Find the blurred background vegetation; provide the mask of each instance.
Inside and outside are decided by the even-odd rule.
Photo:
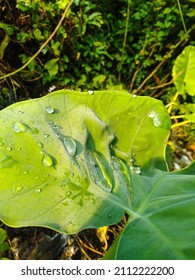
[[[194,9],[195,4],[194,0],[184,1],[170,0],[166,1],[162,0],[151,1],[135,0],[119,0],[115,1],[107,0],[75,0],[65,19],[55,35],[36,58],[24,69],[15,75],[0,81],[0,108],[22,99],[37,97],[47,93],[50,86],[65,87],[82,90],[89,89],[102,89],[123,88],[140,95],[149,95],[167,101],[173,94],[174,89],[170,82],[173,62],[186,45],[195,44],[195,39],[192,27],[194,23],[195,14]],[[43,1],[35,0],[0,0],[1,7],[0,22],[0,75],[2,76],[20,67],[30,59],[49,37],[58,23],[65,8],[70,1],[66,0]]]

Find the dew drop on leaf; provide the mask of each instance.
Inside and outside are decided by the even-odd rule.
[[[53,107],[49,106],[46,107],[46,112],[49,114],[53,114],[55,110],[54,109]]]
[[[50,135],[46,134],[44,134],[44,140],[46,143],[49,139]]]
[[[15,189],[17,193],[22,191],[23,187],[24,186],[20,185],[15,188]]]
[[[139,175],[141,172],[141,168],[139,167],[134,167],[134,169],[135,173]]]
[[[44,156],[42,160],[42,164],[45,166],[50,167],[53,165],[53,161],[51,157],[47,154],[44,154]]]
[[[13,123],[12,127],[15,132],[20,133],[21,132],[25,132],[28,128],[28,126],[24,124],[19,122],[14,122],[16,123]]]
[[[35,193],[39,194],[40,192],[41,194],[42,190],[41,188],[37,188],[36,190],[35,188]]]
[[[75,156],[77,148],[77,146],[75,142],[72,138],[68,137],[64,137],[63,140],[65,147],[70,156]]]
[[[88,90],[88,93],[91,95],[95,94],[94,93],[94,91],[92,90]]]
[[[138,166],[131,166],[130,169],[135,173],[138,175],[141,174],[141,168]]]
[[[155,112],[151,112],[149,115],[149,117],[153,119],[153,122],[155,127],[159,127],[161,125],[161,121],[158,114]]]
[[[27,175],[28,173],[29,172],[25,170],[24,173],[24,175]]]
[[[13,149],[11,147],[7,147],[6,149],[7,151],[11,151]]]
[[[43,146],[43,145],[40,141],[38,144],[38,147],[42,148]]]

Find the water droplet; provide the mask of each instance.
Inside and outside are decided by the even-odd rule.
[[[37,176],[34,178],[38,180],[39,178],[39,176]]]
[[[66,194],[68,197],[71,195],[71,191],[67,191]]]
[[[88,168],[89,168],[89,172],[92,180],[105,191],[107,192],[111,192],[112,190],[112,186],[111,171],[109,167],[105,161],[102,161],[102,159],[99,155],[94,152],[88,151],[87,150],[85,154],[85,158]]]
[[[7,151],[11,151],[13,149],[11,147],[7,147],[6,149]]]
[[[132,95],[134,99],[135,98],[138,96],[135,94]]]
[[[141,168],[139,167],[134,167],[134,169],[135,173],[139,175],[141,172]]]
[[[22,111],[18,111],[18,115],[21,115],[25,112]]]
[[[50,135],[46,134],[44,134],[44,141],[46,141],[46,143],[49,139]]]
[[[161,125],[161,121],[159,117],[158,113],[154,112],[151,112],[148,116],[153,119],[153,122],[155,127],[159,127]]]
[[[18,133],[21,132],[25,132],[28,128],[28,126],[24,124],[19,122],[14,122],[16,123],[13,123],[12,127],[14,131]]]
[[[49,114],[53,114],[55,110],[54,109],[53,107],[49,106],[46,107],[46,112]]]
[[[38,147],[42,148],[43,146],[43,145],[40,141],[38,144]]]
[[[24,171],[24,175],[27,175],[28,173],[28,171]]]
[[[39,194],[40,192],[41,194],[42,190],[41,188],[37,188],[36,190],[35,188],[35,193]]]
[[[94,91],[92,90],[88,90],[88,93],[91,95],[95,94],[94,93]]]
[[[16,149],[19,151],[21,151],[21,148],[19,147]]]
[[[24,186],[20,185],[15,188],[16,192],[21,192],[23,188],[23,187]]]
[[[65,147],[70,156],[75,156],[77,148],[77,146],[75,142],[72,138],[68,137],[64,137],[63,140]]]
[[[55,130],[59,128],[57,125],[52,125],[53,130]]]
[[[53,161],[51,157],[47,154],[44,154],[44,156],[42,162],[44,166],[51,167],[53,165]]]
[[[130,169],[138,175],[141,174],[141,168],[138,166],[131,166]]]

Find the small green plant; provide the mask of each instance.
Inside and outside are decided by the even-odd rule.
[[[5,241],[7,237],[6,235],[6,231],[1,228],[0,229],[0,260],[5,259],[2,257],[2,253],[3,253],[9,249],[8,243]]]
[[[168,108],[168,112],[171,113],[172,111],[172,119],[176,121],[172,126],[173,128],[179,126],[186,125],[191,123],[195,123],[195,108],[194,103],[192,103],[195,99],[194,100],[195,94],[195,82],[194,78],[195,74],[195,63],[194,65],[195,57],[195,46],[187,46],[183,51],[177,58],[174,63],[172,74],[175,86],[177,90],[171,101],[167,106]],[[181,119],[182,121],[177,122]],[[189,100],[192,102],[187,101]],[[182,99],[182,104],[181,102]]]

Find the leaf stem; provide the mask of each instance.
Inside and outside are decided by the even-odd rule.
[[[175,119],[184,118],[186,116],[184,115],[177,115],[175,116],[171,116],[171,119]]]
[[[172,125],[171,128],[172,129],[176,127],[184,125],[190,123],[190,120],[188,120],[186,121],[180,122]]]
[[[127,41],[128,28],[130,15],[130,0],[128,0],[127,11],[126,23],[124,37],[122,50],[121,59],[119,66],[119,72],[118,79],[120,82],[121,78],[121,74],[122,66],[124,58],[124,54]]]
[[[170,105],[168,109],[168,113],[170,114],[172,110],[173,106],[175,103],[179,95],[179,92],[176,92],[175,96],[173,98],[172,103],[171,101]]]
[[[182,22],[185,33],[187,33],[187,30],[183,15],[180,2],[181,1],[177,0],[179,10]]]

